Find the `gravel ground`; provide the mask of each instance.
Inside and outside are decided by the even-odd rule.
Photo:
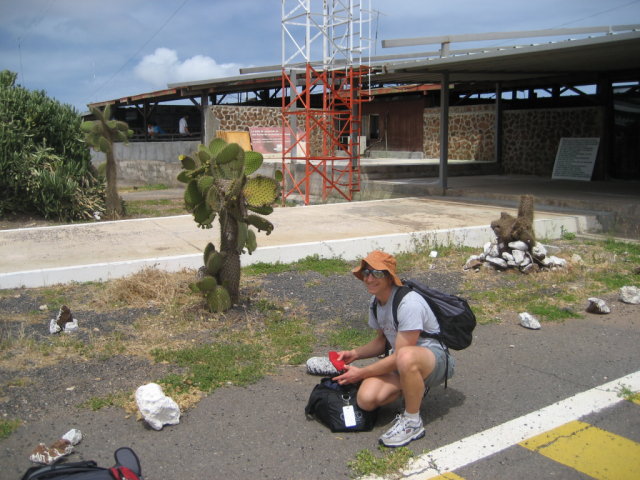
[[[0,368],[0,417],[7,418],[33,419],[42,416],[56,416],[90,398],[104,396],[117,390],[133,390],[151,378],[159,378],[176,369],[160,364],[153,364],[135,356],[118,355],[108,359],[58,364],[54,367],[30,369],[26,374],[29,380],[26,386],[15,386],[15,377],[23,374]],[[337,320],[336,306],[339,306],[339,317],[342,325],[357,328],[366,328],[366,305],[369,297],[362,285],[350,275],[336,275],[327,277],[315,272],[288,272],[264,276],[262,288],[267,297],[303,305],[311,323],[316,325]],[[111,312],[73,311],[82,328],[72,336],[87,345],[90,338],[110,334],[120,327],[132,324],[142,315],[159,313],[156,309],[124,308]],[[20,335],[46,344],[51,335],[48,330],[50,319],[55,317],[57,312],[46,311],[38,314],[42,321],[20,322],[0,321],[0,338],[15,338]],[[34,297],[26,290],[18,296],[0,298],[0,318],[18,315],[31,316],[43,302],[42,298]],[[444,291],[455,292],[462,273],[432,273],[431,275],[411,276],[436,285]]]
[[[39,442],[50,444],[71,428],[78,428],[85,436],[68,461],[91,459],[110,467],[115,449],[130,445],[140,456],[146,480],[188,477],[242,480],[247,478],[312,480],[351,478],[348,463],[362,450],[376,451],[377,439],[402,405],[399,401],[381,411],[374,431],[355,434],[333,434],[317,422],[306,420],[303,413],[309,394],[320,378],[307,374],[304,365],[284,367],[254,384],[244,387],[218,388],[180,418],[180,424],[156,431],[117,408],[104,408],[96,412],[78,405],[87,400],[123,390],[129,391],[176,370],[167,365],[154,364],[134,356],[118,355],[105,360],[71,361],[49,367],[19,372],[0,369],[0,419],[21,418],[24,422],[13,434],[0,442],[0,479],[18,479],[30,465],[29,454]],[[640,331],[638,306],[623,304],[613,296],[603,298],[613,307],[610,316],[592,315],[560,323],[545,323],[541,331],[524,330],[514,321],[477,327],[473,347],[455,354],[459,367],[448,388],[432,389],[420,410],[429,434],[411,446],[414,452],[433,449],[534,410],[637,369],[637,347]],[[302,307],[313,328],[322,333],[324,324],[365,328],[368,293],[351,274],[324,276],[315,272],[287,272],[265,275],[254,289],[263,298],[288,302]],[[37,311],[43,300],[25,289],[20,295],[0,298],[0,318],[30,317],[29,326],[0,320],[0,336],[19,333],[47,342],[50,313]],[[151,309],[121,309],[114,312],[74,311],[89,335],[102,335],[147,313],[156,313]],[[403,272],[407,276],[456,294],[466,272],[437,267],[426,271]],[[327,342],[319,335],[314,355],[326,355]],[[79,340],[86,342],[87,334],[80,331]],[[14,381],[26,377],[28,382]]]
[[[176,371],[175,367],[152,363],[136,356],[117,355],[107,359],[63,362],[54,366],[30,369],[24,373],[0,368],[0,418],[10,419],[19,418],[25,423],[6,440],[0,440],[0,456],[10,459],[8,467],[16,477],[29,466],[28,456],[37,443],[53,441],[68,430],[66,426],[54,431],[53,423],[65,425],[70,429],[84,417],[90,423],[105,416],[123,417],[122,409],[110,408],[95,412],[78,405],[94,397],[104,397],[116,391],[133,391],[139,386]],[[369,296],[361,283],[348,274],[327,276],[314,272],[286,272],[263,276],[261,284],[262,295],[277,301],[285,300],[303,308],[311,323],[317,326],[327,322],[360,328],[366,328],[366,307]],[[38,307],[45,301],[25,289],[18,295],[0,298],[0,318],[31,318],[29,322],[1,321],[0,326],[0,337],[22,335],[45,344],[50,336],[48,329],[49,321],[57,312],[39,312]],[[158,313],[153,309],[125,309],[110,312],[73,311],[82,328],[74,337],[85,344],[92,337],[108,334],[119,326],[133,323],[140,315]],[[289,383],[291,370],[295,370],[295,381],[302,389],[296,400],[303,406],[313,385],[319,378],[307,375],[304,365],[297,367],[288,367],[248,388],[257,389],[267,398],[273,398],[274,403],[282,403],[286,390],[279,382]],[[462,272],[411,272],[409,276],[433,284],[446,291],[455,292],[462,277]],[[149,428],[129,417],[123,428],[135,437],[138,431],[148,432]],[[242,395],[246,388],[233,387],[214,392],[211,396]],[[206,399],[192,410],[188,411],[181,421],[206,412]],[[326,346],[320,338],[314,355],[326,355]],[[79,427],[86,437],[96,437],[96,433],[90,426]],[[234,414],[229,413],[224,417],[229,423],[233,423]],[[181,424],[180,431],[188,436],[189,427]],[[71,460],[78,460],[78,454],[73,454]],[[15,379],[27,377],[26,383]],[[344,461],[337,471],[344,471]],[[77,448],[81,451],[84,440]],[[99,423],[98,428],[104,428],[104,424]]]

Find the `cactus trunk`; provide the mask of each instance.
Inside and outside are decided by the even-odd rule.
[[[116,165],[113,150],[109,150],[106,154],[106,178],[107,182],[106,195],[106,216],[111,219],[119,219],[122,215],[122,204],[121,204],[117,189],[117,176]]]
[[[222,212],[219,219],[221,228],[221,241],[220,250],[225,256],[225,260],[221,269],[217,276],[220,281],[227,289],[232,303],[237,303],[239,297],[240,271],[240,255],[237,248],[238,238],[238,228],[237,221],[230,215],[226,212]]]

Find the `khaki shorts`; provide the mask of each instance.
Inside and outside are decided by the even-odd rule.
[[[441,348],[435,347],[424,347],[429,349],[434,353],[436,360],[436,364],[434,369],[430,375],[424,380],[424,385],[429,388],[445,382],[445,373],[447,370],[447,355],[448,357],[448,378],[453,378],[455,367],[455,357],[454,357],[446,352]]]

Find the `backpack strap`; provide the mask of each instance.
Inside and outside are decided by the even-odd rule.
[[[392,312],[394,324],[394,327],[397,333],[399,324],[397,314],[398,307],[404,296],[411,291],[411,288],[405,285],[404,285],[396,290],[392,303]],[[377,310],[378,302],[376,297],[374,297],[371,307],[372,313],[374,317],[377,321]],[[388,340],[386,342],[384,357],[388,356],[391,346]]]
[[[399,305],[404,297],[411,291],[413,290],[411,285],[404,285],[398,288],[393,299],[392,306],[392,313],[396,332],[398,331],[399,323],[397,316],[397,312]],[[449,348],[443,343],[442,333],[434,334],[436,333],[429,333],[424,330],[420,332],[420,336],[424,338],[432,338],[438,340],[440,344],[445,352],[445,377],[444,388],[447,388],[448,381],[449,359]],[[371,307],[373,315],[377,320],[377,307],[378,303],[377,298],[374,297]],[[392,348],[387,339],[384,357],[388,356],[388,352]]]
[[[400,303],[406,294],[410,292],[411,288],[405,285],[401,286],[403,287],[399,287],[395,293],[392,304],[392,313],[394,322],[394,326],[397,332],[399,323],[397,317],[397,311]],[[371,308],[373,316],[377,319],[377,311],[378,301],[376,297],[374,297],[373,301],[370,308]]]

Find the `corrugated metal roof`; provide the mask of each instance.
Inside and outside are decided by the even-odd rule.
[[[595,82],[601,75],[620,76],[630,76],[636,80],[640,79],[640,32],[637,25],[620,26],[630,31],[578,39],[527,45],[446,51],[447,56],[440,57],[441,52],[428,52],[371,58],[372,75],[368,78],[372,85],[387,86],[413,84],[440,83],[443,73],[448,73],[450,83],[457,84],[491,85],[500,82],[504,85],[516,85],[539,84],[543,82],[565,81],[569,78],[575,81]],[[281,88],[281,68],[276,66],[250,68],[253,73],[229,77],[168,84],[169,89],[91,104],[102,105],[109,103],[132,104],[144,99],[165,101],[211,94],[227,94]],[[441,40],[446,37],[428,37],[427,40]],[[407,61],[413,55],[419,57]],[[609,27],[612,32],[617,29]]]

